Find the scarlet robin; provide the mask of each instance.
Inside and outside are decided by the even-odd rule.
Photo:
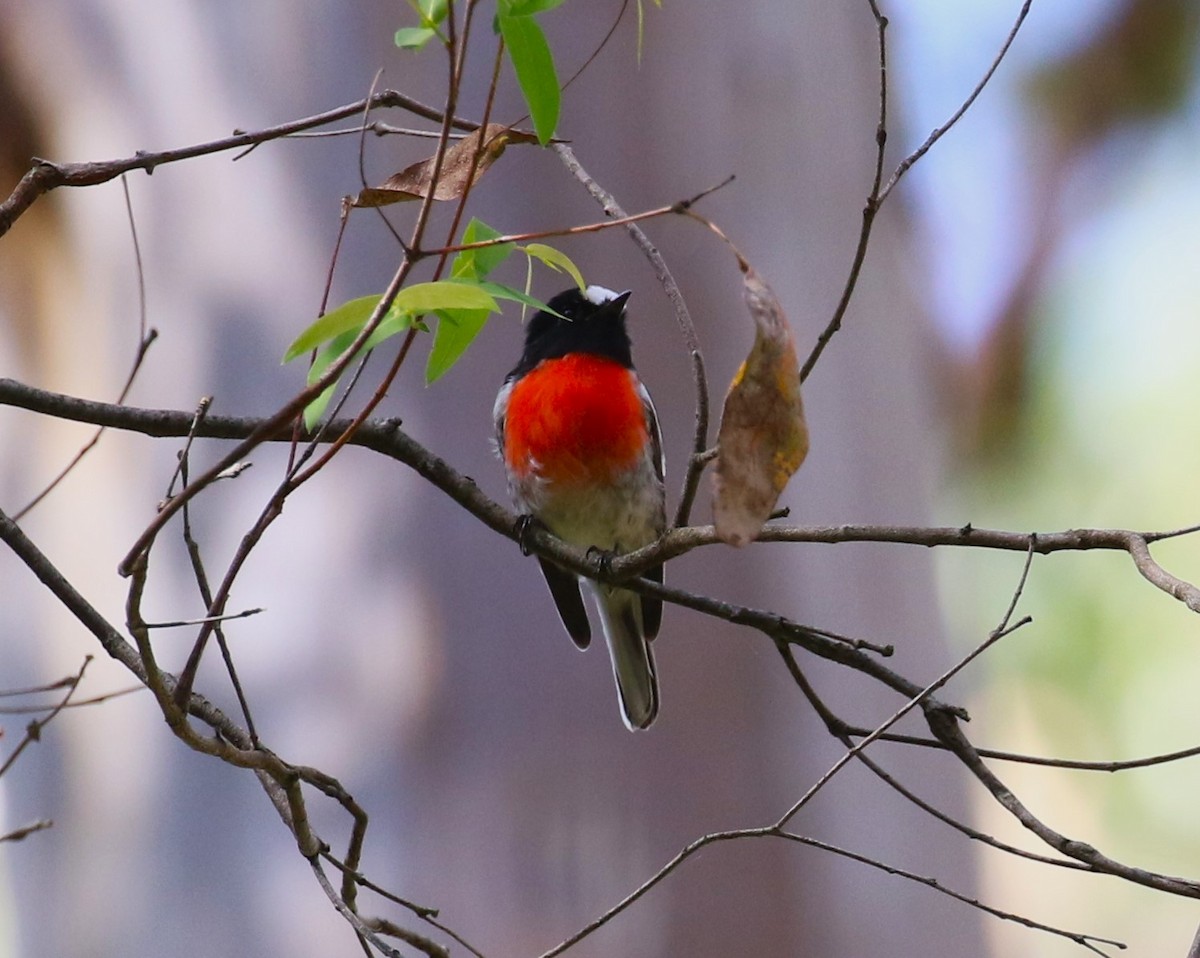
[[[616,553],[631,551],[655,541],[665,530],[664,462],[658,421],[653,404],[633,365],[624,311],[631,291],[616,293],[598,285],[582,291],[574,287],[553,297],[528,323],[523,354],[501,387],[494,410],[498,450],[502,458],[516,509],[540,522],[558,537],[578,547]],[[565,628],[580,650],[590,645],[591,632],[579,585],[585,583],[594,599],[611,658],[623,721],[632,730],[647,728],[658,714],[659,692],[650,642],[660,629],[662,602],[621,588],[578,577],[539,556],[539,562]],[[662,565],[647,571],[646,577],[662,582]]]

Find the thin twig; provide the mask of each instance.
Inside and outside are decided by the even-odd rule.
[[[1095,945],[1100,944],[1125,949],[1123,942],[1092,935],[1069,931],[995,908],[947,887],[936,879],[890,865],[865,855],[772,826],[768,827],[739,829],[707,834],[687,845],[657,872],[625,898],[553,948],[543,953],[539,958],[554,958],[571,948],[629,908],[681,866],[688,859],[707,847],[721,843],[759,838],[780,839],[816,848],[925,886],[1001,919],[1018,923],[1030,928],[1070,939],[1097,954],[1104,955]]]
[[[161,629],[185,627],[208,624],[215,624],[248,617],[262,613],[266,610],[262,608],[252,608],[235,613],[230,613],[219,616],[211,617],[207,616],[198,618],[154,623],[150,622],[145,623],[145,627],[149,629]]]
[[[1027,616],[1011,627],[1010,621],[1027,582],[1034,554],[1032,547],[1027,554],[1018,583],[1008,606],[998,626],[986,637],[984,641],[896,711],[870,734],[849,749],[788,809],[775,825],[776,829],[782,829],[793,816],[806,804],[847,764],[914,708],[927,702],[930,696],[970,663],[998,641],[1032,620]]]
[[[956,547],[1025,552],[1032,548],[1039,555],[1068,551],[1114,550],[1133,555],[1143,544],[1200,533],[1196,527],[1157,531],[1087,528],[1035,533],[979,528],[970,525],[937,527],[881,525],[793,526],[767,524],[757,538],[759,543],[886,543],[932,547]],[[408,464],[494,529],[515,540],[515,515],[483,494],[474,483],[406,435],[395,420],[364,421],[345,443],[366,448]],[[186,436],[194,415],[174,410],[145,409],[80,399],[0,378],[0,404],[22,408],[42,414],[160,437]],[[673,529],[652,545],[613,559],[607,566],[615,579],[632,575],[701,547],[721,544],[712,526],[692,526]],[[270,417],[207,416],[196,432],[198,437],[274,442],[291,440],[290,422],[277,414]],[[580,555],[549,535],[534,530],[529,541],[540,548],[552,549],[555,560]],[[245,441],[220,461],[224,465],[238,461],[249,445]],[[343,434],[351,424],[349,419],[329,423],[330,434]],[[587,567],[598,572],[600,563],[590,562]]]
[[[132,203],[126,178],[122,173],[121,179],[134,254],[139,303],[139,343],[132,366],[117,399],[117,404],[123,404],[128,396],[149,349],[159,336],[156,329],[147,329],[147,313],[144,271]],[[19,522],[42,501],[68,476],[97,444],[105,431],[101,426],[57,475],[28,503],[13,515],[13,520]]]
[[[687,524],[704,464],[699,458],[708,447],[709,393],[704,361],[695,327],[681,292],[664,259],[636,222],[628,222],[625,227],[649,261],[665,293],[673,306],[678,324],[691,360],[695,393],[695,428],[692,455],[689,460],[674,521],[675,527]],[[569,146],[560,144],[552,147],[570,172],[578,179],[611,219],[628,217],[614,197],[587,173]]]
[[[781,838],[833,853],[884,872],[925,886],[995,917],[1022,925],[1031,929],[1067,938],[1097,954],[1106,955],[1095,945],[1109,945],[1123,950],[1127,947],[1123,942],[1094,935],[1070,931],[1035,921],[1024,916],[998,909],[948,887],[935,878],[924,876],[818,840],[784,831],[776,833],[768,832],[764,837],[776,834]]]
[[[1024,0],[1017,17],[999,51],[986,72],[969,95],[950,118],[942,125],[934,130],[923,143],[900,163],[878,196],[879,202],[885,200],[895,186],[908,170],[929,151],[932,146],[954,126],[959,122],[985,88],[1000,65],[1016,38],[1031,8],[1032,0]]]
[[[46,829],[53,827],[53,821],[48,819],[41,819],[2,835],[0,835],[0,843],[21,841],[33,834]]]
[[[482,249],[512,243],[522,243],[547,238],[571,236],[597,232],[619,226],[629,226],[643,221],[668,215],[684,213],[696,202],[732,182],[733,177],[728,177],[718,183],[687,199],[634,214],[624,214],[620,216],[586,224],[560,228],[504,235],[468,243],[446,245],[437,249],[420,251],[421,255],[445,255],[465,251]]]
[[[387,944],[353,911],[348,907],[335,890],[325,874],[318,859],[314,857],[310,863],[319,884],[336,910],[354,928],[356,932],[364,937],[387,958],[405,958],[401,953]]]
[[[958,726],[957,719],[950,714],[925,708],[925,719],[935,737],[944,742],[1001,806],[1026,828],[1049,846],[1064,855],[1084,863],[1092,871],[1116,876],[1149,888],[1191,898],[1200,898],[1200,882],[1189,879],[1152,872],[1116,861],[1085,842],[1070,839],[1046,824],[1033,814],[1006,784],[990,770]]]
[[[435,942],[429,938],[402,927],[387,919],[377,917],[364,920],[364,925],[374,932],[396,938],[434,958],[449,958],[450,952],[446,947]]]
[[[67,676],[53,682],[40,685],[13,689],[6,689],[0,690],[0,698],[26,697],[32,695],[41,694],[66,688],[71,688],[75,683],[75,676]]]
[[[185,147],[155,152],[139,151],[134,156],[116,160],[76,163],[57,163],[37,158],[9,196],[0,205],[0,236],[4,236],[18,218],[42,195],[62,187],[87,187],[107,182],[127,172],[141,170],[150,173],[159,166],[221,152],[257,145],[357,115],[367,108],[399,108],[439,123],[446,119],[440,112],[394,90],[387,90],[376,95],[370,104],[360,101],[307,117],[253,132],[239,131],[230,136]],[[472,131],[478,128],[476,123],[452,116],[449,121],[456,129]]]
[[[885,721],[840,757],[784,814],[776,824],[775,828],[781,828],[829,782],[846,764],[913,709],[927,701],[929,697],[968,664],[1001,639],[1032,621],[1029,617],[1025,617],[1011,627],[995,630],[979,645],[898,709]]]
[[[886,32],[888,21],[882,14],[875,0],[868,0],[875,20],[878,51],[879,109],[875,135],[876,147],[872,185],[862,211],[860,232],[848,276],[833,314],[801,368],[800,377],[802,382],[806,381],[833,336],[839,331],[857,284],[866,255],[875,219],[881,203],[880,187],[882,182],[884,157],[887,139],[888,94]]]
[[[45,718],[32,720],[28,725],[24,735],[14,749],[0,766],[0,778],[6,773],[30,744],[39,740],[42,730],[62,712],[70,702],[92,659],[92,655],[87,655],[67,688],[63,698],[51,710]]]
[[[1200,745],[1165,753],[1125,760],[1095,761],[1053,758],[977,746],[976,750],[981,757],[1000,761],[1070,770],[1093,771],[1114,773],[1173,763],[1200,755]],[[896,733],[885,733],[879,740],[939,750],[949,750],[945,744],[930,738]],[[870,729],[846,725],[846,734],[856,737],[870,734]]]
[[[1128,550],[1135,566],[1145,579],[1167,594],[1182,602],[1194,612],[1200,613],[1200,588],[1171,574],[1155,561],[1151,555],[1145,537],[1133,533],[1128,540]]]
[[[870,756],[860,750],[856,755],[857,760],[882,781],[918,808],[971,839],[1011,855],[1051,866],[1072,870],[1087,870],[1086,865],[1072,860],[1052,857],[1029,851],[999,840],[970,826],[926,801],[899,781]],[[777,643],[777,648],[795,682],[824,723],[827,730],[848,749],[853,747],[852,734],[869,735],[871,730],[852,731],[849,725],[833,714],[817,694],[797,664],[793,648],[783,643]],[[878,740],[892,740],[892,733],[884,733]]]
[[[288,135],[288,139],[324,138],[348,136],[360,136],[365,131],[380,137],[394,135],[425,139],[437,139],[441,134],[437,131],[398,127],[379,120],[365,124],[336,130],[301,132]],[[465,138],[470,133],[452,133],[451,138],[455,140]]]
[[[83,699],[73,699],[64,707],[68,709],[80,708],[103,703],[115,698],[121,697],[131,694],[146,691],[146,687],[142,685],[137,685],[107,693],[102,694]],[[54,705],[29,705],[27,706],[6,706],[0,707],[0,715],[36,714],[53,710]]]
[[[209,614],[197,623],[203,628],[212,626],[225,667],[239,704],[251,742],[255,747],[259,747],[259,739],[248,702],[221,624],[225,617],[223,611],[217,615]],[[182,536],[200,597],[206,608],[212,609],[213,598],[201,550],[192,530],[190,508],[186,503],[182,511]],[[210,405],[202,401],[185,445],[180,455],[176,474],[186,489],[189,482],[189,454],[195,435],[195,430],[203,421]],[[182,705],[183,697],[177,697],[177,704]],[[154,627],[147,623],[143,626],[148,630]],[[191,680],[189,676],[187,683],[189,688]]]

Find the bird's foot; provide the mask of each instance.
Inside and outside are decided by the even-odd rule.
[[[520,514],[515,524],[515,530],[516,540],[523,556],[528,556],[532,553],[529,544],[529,537],[535,528],[545,528],[532,514]]]
[[[586,556],[597,563],[600,574],[606,577],[611,575],[612,564],[618,553],[615,551],[602,549],[596,546],[590,546],[586,552]]]

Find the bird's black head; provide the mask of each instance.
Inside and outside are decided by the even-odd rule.
[[[603,287],[593,285],[582,291],[575,287],[558,294],[546,303],[554,312],[538,311],[528,323],[524,350],[519,364],[510,374],[510,378],[526,373],[544,360],[563,356],[572,353],[588,353],[608,357],[627,367],[632,367],[631,346],[625,323],[625,305],[632,291],[616,293]]]

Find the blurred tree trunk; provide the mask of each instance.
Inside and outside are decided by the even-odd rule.
[[[264,739],[287,757],[337,774],[373,816],[364,869],[389,889],[442,909],[442,918],[489,955],[539,954],[630,892],[688,842],[712,830],[770,824],[840,755],[762,637],[670,608],[656,648],[664,700],[658,724],[636,737],[622,728],[603,650],[578,655],[561,629],[534,563],[397,467],[352,451],[275,528],[237,591],[245,605],[267,605],[272,619],[232,633]],[[867,4],[761,2],[723,8],[695,4],[648,11],[645,61],[635,66],[632,22],[566,96],[564,129],[582,162],[630,211],[687,197],[734,172],[738,181],[703,204],[781,295],[805,351],[833,311],[848,269],[872,170],[877,99],[874,25]],[[64,747],[56,836],[28,842],[13,864],[25,955],[194,955],[352,952],[350,933],[328,908],[252,782],[188,754],[156,730],[151,703],[109,705],[55,727]],[[69,87],[62,62],[16,57],[56,130],[50,155],[86,160],[198,140],[327,108],[365,93],[375,63],[388,65],[384,83],[436,101],[441,70],[389,48],[399,7],[363,3],[295,12],[291,4],[164,4],[153,37],[114,0],[16,4],[80,57]],[[298,385],[298,371],[275,369],[283,344],[317,306],[340,196],[357,188],[353,143],[269,145],[236,165],[213,158],[134,180],[154,322],[164,333],[133,401],[186,408],[212,391],[222,412],[264,412]],[[573,955],[929,956],[985,954],[976,913],[900,880],[795,845],[762,841],[711,847]],[[784,499],[797,522],[925,522],[938,461],[925,317],[903,271],[906,227],[895,205],[883,214],[852,310],[806,390],[814,451]],[[668,568],[670,582],[897,647],[896,668],[919,679],[935,675],[947,663],[928,554],[891,547],[712,548]],[[520,350],[517,321],[494,320],[465,362],[431,390],[409,369],[384,410],[498,498],[505,490],[489,446],[491,398]],[[852,767],[795,820],[793,828],[975,893],[968,843]],[[664,420],[670,477],[678,481],[692,433],[693,387],[670,309],[644,261],[622,233],[563,244],[593,282],[631,288],[635,355]],[[693,222],[657,221],[647,228],[676,272],[703,339],[715,406],[752,338],[732,257]],[[108,611],[120,622],[120,588],[110,570],[160,496],[172,453],[126,437],[109,437],[111,456],[71,492],[92,504],[127,497],[100,545],[88,545],[78,573],[103,576]],[[598,210],[550,153],[522,150],[485,179],[476,214],[507,231],[596,220]],[[93,321],[112,360],[100,387],[65,377],[51,385],[97,396],[116,392],[135,297],[128,255],[90,242],[73,255],[101,258],[82,272],[124,277]],[[356,218],[337,284],[346,297],[383,288],[396,252],[373,220]],[[801,660],[824,697],[843,717],[869,726],[900,703],[837,670]],[[890,768],[939,807],[964,816],[963,782],[952,762],[889,750]],[[564,77],[603,33],[614,11],[576,3],[547,18]],[[220,496],[252,502],[207,518],[206,541],[224,556],[278,473],[266,453],[244,483]],[[21,626],[66,633],[54,643],[56,668],[93,649],[52,611]],[[112,783],[111,734],[141,743],[145,760]],[[33,530],[61,558],[79,528],[54,528],[52,501]],[[392,172],[419,146],[369,143],[375,172]],[[194,608],[181,562],[164,561],[159,575],[179,577],[162,608]],[[16,811],[42,814],[45,780],[16,779]],[[109,129],[96,133],[66,99],[81,83]],[[108,190],[104,228],[121,230],[121,202]],[[132,804],[142,817],[136,829],[110,828]],[[98,200],[54,197],[68,217]],[[100,45],[86,43],[79,21],[102,24]],[[4,597],[8,608],[33,587],[25,579]],[[45,324],[75,322],[62,302]],[[218,699],[224,686],[215,667],[205,678]],[[521,112],[509,89],[498,116]],[[708,521],[707,482],[694,520]],[[341,820],[321,816],[332,840]],[[87,921],[43,930],[73,914]]]

